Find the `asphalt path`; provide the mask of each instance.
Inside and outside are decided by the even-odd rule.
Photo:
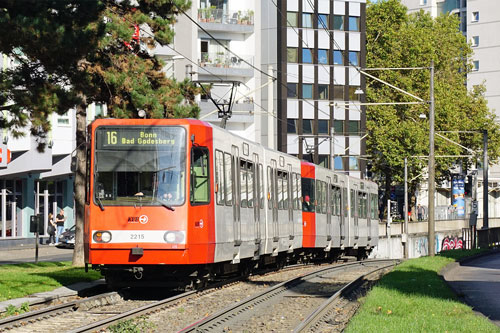
[[[0,264],[33,263],[35,262],[35,248],[11,249],[0,249]],[[47,261],[72,261],[73,251],[72,249],[57,248],[53,246],[41,245],[38,251],[38,262]]]
[[[458,294],[463,296],[466,302],[473,307],[474,310],[481,313],[487,317],[498,326],[500,326],[500,251],[496,253],[480,257],[473,260],[457,264],[444,275],[445,279]]]

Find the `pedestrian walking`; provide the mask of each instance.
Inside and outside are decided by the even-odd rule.
[[[51,213],[49,213],[48,218],[48,223],[47,232],[49,236],[49,245],[51,246],[55,245],[56,233],[56,222],[54,221],[53,214]]]
[[[64,231],[64,225],[66,218],[64,215],[64,210],[61,208],[58,215],[56,216],[57,230],[56,240],[55,241],[57,245],[59,242],[59,238]]]

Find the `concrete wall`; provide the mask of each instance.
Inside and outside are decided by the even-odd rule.
[[[379,242],[372,252],[369,258],[388,258],[399,259],[404,257],[403,234],[404,223],[393,223],[389,226],[385,223],[379,223]],[[443,245],[443,241],[448,240],[454,241],[455,237],[458,239],[463,237],[463,229],[469,229],[469,224],[468,220],[451,220],[447,221],[436,221],[435,243],[436,245],[435,253],[441,252]],[[409,231],[408,241],[409,249],[409,257],[412,258],[428,255],[427,222],[410,222],[408,227]],[[489,228],[500,227],[500,218],[489,218]],[[482,219],[478,219],[477,229],[481,229],[483,225]]]

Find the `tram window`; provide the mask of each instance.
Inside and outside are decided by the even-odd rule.
[[[314,212],[315,189],[315,183],[314,179],[306,178],[302,178],[301,182],[301,186],[303,199],[302,210],[305,212]]]
[[[350,191],[350,205],[351,217],[354,217],[356,213],[356,197],[355,193],[356,193],[352,188]]]
[[[341,198],[343,205],[342,204],[343,210],[342,215],[345,217],[347,217],[348,208],[348,204],[347,193],[348,193],[346,188],[344,188],[342,189],[343,193],[342,198]]]
[[[328,186],[326,182],[322,182],[322,198],[323,196],[322,205],[322,213],[325,214],[326,214],[328,210],[327,209],[327,205],[328,195],[327,197]]]
[[[288,173],[284,172],[282,173],[283,179],[283,209],[288,209],[289,202],[288,198],[289,190],[288,183],[289,185],[288,178]]]
[[[377,215],[378,205],[377,196],[374,194],[370,194],[370,215],[371,219],[377,219]]]
[[[296,175],[297,189],[297,206],[298,210],[302,210],[302,204],[301,199],[300,201],[302,195],[301,190],[301,178],[300,174],[298,174]]]
[[[330,208],[330,214],[332,215],[336,215],[335,205],[336,193],[336,189],[334,186],[330,186],[330,193],[329,200],[328,204]]]
[[[248,207],[251,208],[254,206],[254,164],[250,162],[247,162],[248,171],[247,176],[247,191]]]
[[[209,164],[209,152],[207,148],[203,147],[193,147],[191,153],[191,171],[190,192],[191,204],[205,204],[209,203],[210,199]]]
[[[228,207],[232,205],[232,169],[231,164],[232,158],[230,154],[228,153],[224,153],[224,167],[225,189],[225,203]]]
[[[242,208],[246,208],[248,207],[247,194],[247,177],[248,173],[246,163],[246,161],[242,160],[240,160],[240,193],[241,195],[240,200],[241,206]]]
[[[273,184],[272,170],[270,166],[268,166],[267,169],[267,183],[268,201],[268,208],[270,209],[274,208],[273,207],[272,203],[273,199],[272,183]]]
[[[277,173],[277,187],[278,205],[278,209],[281,210],[283,209],[283,180],[282,173],[283,172],[279,171]]]
[[[86,163],[86,179],[85,192],[86,190],[85,196],[86,200],[86,204],[90,204],[90,185],[91,165],[91,154],[90,156],[91,149],[87,149]]]
[[[261,164],[259,164],[259,177],[260,181],[259,186],[260,204],[260,209],[263,209],[264,205],[264,193],[263,170],[263,165]]]
[[[298,205],[297,200],[298,202],[297,182],[296,173],[293,173],[291,178],[292,188],[292,195],[291,199],[292,201],[293,209],[296,210],[298,209]]]
[[[216,195],[216,201],[218,205],[224,205],[225,202],[224,197],[225,193],[224,188],[224,163],[223,154],[220,150],[216,150],[215,159],[215,164],[216,166],[215,171]]]
[[[366,218],[367,216],[367,202],[366,193],[360,192],[358,192],[358,216],[361,218]]]

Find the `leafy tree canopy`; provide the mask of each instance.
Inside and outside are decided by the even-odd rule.
[[[177,8],[187,9],[190,3],[183,0],[103,1],[73,0],[2,0],[0,4],[0,25],[6,33],[0,35],[0,52],[14,60],[16,65],[0,74],[0,103],[9,113],[9,117],[1,119],[0,126],[10,128],[14,135],[21,135],[23,129],[31,122],[32,134],[43,136],[50,129],[49,116],[53,111],[61,115],[76,105],[97,102],[107,104],[111,117],[124,118],[135,117],[138,110],[145,110],[150,118],[177,117],[196,117],[199,111],[194,102],[196,88],[187,82],[178,82],[165,76],[162,70],[164,63],[152,55],[152,50],[157,44],[169,44],[174,36],[171,28]]]
[[[367,68],[430,67],[432,59],[435,65],[434,88],[435,100],[435,155],[465,155],[469,154],[466,150],[442,138],[438,134],[475,151],[478,157],[482,154],[482,133],[461,133],[457,131],[481,131],[487,128],[489,135],[489,156],[492,163],[498,160],[500,149],[499,135],[500,129],[493,113],[489,111],[484,95],[484,87],[479,86],[468,92],[466,84],[467,75],[470,71],[472,51],[465,38],[459,30],[459,22],[455,15],[444,15],[434,18],[422,11],[408,15],[407,8],[397,0],[382,0],[375,3],[369,3],[367,9]],[[419,105],[371,106],[367,111],[367,129],[370,134],[367,140],[367,149],[374,162],[374,168],[377,173],[385,176],[387,186],[393,181],[402,182],[404,158],[408,157],[410,178],[417,182],[428,161],[415,156],[427,156],[429,151],[429,125],[428,120],[429,104]],[[427,101],[430,99],[430,70],[383,70],[372,72],[375,76]],[[417,102],[413,98],[397,91],[375,80],[367,79],[367,102]],[[460,160],[466,168],[477,159],[436,158],[436,176],[438,180],[448,177],[450,166]],[[426,115],[427,119],[421,119],[420,114]]]

